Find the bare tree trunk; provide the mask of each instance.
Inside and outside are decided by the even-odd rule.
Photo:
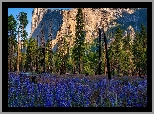
[[[12,29],[10,33],[11,34],[10,43],[10,52],[9,56],[10,54],[9,60],[10,64],[9,65],[9,69],[11,73],[12,71],[12,59],[13,51],[12,38],[12,31],[13,33]]]
[[[19,27],[18,29],[18,46],[17,59],[17,72],[19,72],[19,65],[20,53],[20,46],[19,48],[20,44],[20,38]]]
[[[99,63],[98,74],[101,75],[101,66],[102,62],[101,57],[102,56],[101,53],[101,31],[99,27],[98,31],[99,29]]]
[[[105,46],[104,47],[104,73],[106,76],[106,68],[107,70],[106,65],[106,57]]]
[[[20,70],[23,70],[22,59],[22,45],[24,38],[23,40],[24,35],[23,37],[24,32],[23,34],[24,28],[23,22],[22,24],[22,39],[23,39],[21,43],[21,56],[20,54],[21,58],[21,66]]]
[[[13,64],[11,59],[11,67],[12,68],[11,71],[14,71],[14,65],[12,65]],[[12,54],[14,54],[14,45],[12,46]],[[12,59],[12,58],[11,58]]]
[[[110,69],[110,65],[108,56],[107,45],[107,40],[106,36],[104,32],[104,31],[103,29],[104,37],[105,46],[106,54],[107,64],[108,76],[109,81],[111,78]]]

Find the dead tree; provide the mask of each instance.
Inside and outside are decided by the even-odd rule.
[[[107,39],[105,34],[104,29],[102,29],[103,31],[104,39],[105,45],[106,55],[107,65],[108,77],[109,81],[111,79],[110,66],[108,55],[107,44]]]
[[[99,61],[98,74],[101,75],[101,66],[102,62],[101,57],[101,30],[102,29],[98,28],[99,32]]]

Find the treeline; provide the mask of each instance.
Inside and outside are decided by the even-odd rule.
[[[116,31],[114,37],[115,41],[110,44],[111,45],[109,49],[109,55],[111,67],[111,70],[113,75],[117,74],[122,75],[140,75],[138,76],[145,75],[143,76],[147,75],[147,36],[146,27],[141,24],[141,28],[140,32],[136,31],[134,39],[128,34],[128,35],[124,37],[123,34],[123,32],[119,27]]]
[[[47,43],[41,46],[38,46],[38,40],[35,40],[35,38],[30,38],[28,41],[26,31],[24,30],[28,22],[26,14],[27,13],[21,12],[16,20],[12,15],[8,16],[8,56],[8,69],[10,72],[15,71],[20,71],[43,72],[60,73],[62,74],[67,72],[70,73],[74,73],[85,74],[87,73],[91,75],[98,74],[99,64],[100,60],[99,59],[99,51],[101,51],[101,74],[107,74],[107,70],[105,50],[103,40],[100,45],[98,38],[95,38],[92,43],[85,43],[85,36],[86,34],[84,28],[84,21],[83,16],[82,9],[79,8],[76,17],[76,33],[74,38],[68,34],[63,37],[60,42],[56,51],[54,53],[51,49],[51,45],[52,39],[48,40]],[[136,31],[134,39],[130,35],[124,36],[123,33],[124,31],[119,28],[117,28],[113,35],[115,41],[111,42],[108,46],[108,51],[110,66],[111,75],[147,75],[147,34],[145,26],[141,25],[141,31]],[[69,38],[75,42],[72,48],[70,45]],[[21,49],[21,43],[19,40],[20,37],[22,42],[23,40],[23,45]],[[99,50],[99,46],[101,46],[101,50]],[[52,34],[49,35],[52,36]]]

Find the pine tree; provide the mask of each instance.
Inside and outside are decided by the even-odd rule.
[[[26,27],[28,23],[27,17],[27,13],[21,12],[20,12],[18,16],[17,14],[18,26],[18,46],[17,59],[17,69],[18,73],[20,69],[19,67],[21,55],[20,47],[21,45],[20,39],[21,41],[20,36],[20,32],[22,34],[21,37],[22,35],[22,40],[25,40],[25,36],[27,36],[27,34],[25,30],[24,30]]]
[[[123,46],[121,47],[123,47],[121,51],[121,60],[120,65],[121,69],[124,74],[124,75],[128,75],[128,72],[131,71],[133,66],[132,65],[132,61],[131,63],[132,59],[131,61],[132,57],[132,47],[130,34],[126,34],[128,35],[122,39]]]
[[[85,44],[85,54],[84,54],[82,62],[85,63],[83,65],[83,69],[82,73],[87,74],[93,74],[93,72],[94,72],[92,68],[92,64],[93,60],[94,52],[91,51],[91,48],[92,44],[86,43]]]
[[[61,56],[59,53],[59,51],[55,52],[53,54],[53,64],[54,68],[53,66],[53,72],[58,73],[60,71],[60,67],[62,62],[62,60],[60,56]]]
[[[31,70],[29,71],[34,71],[35,65],[35,64],[36,60],[35,62],[36,56],[38,53],[36,53],[37,51],[37,43],[35,39],[31,38],[30,38],[27,48],[26,53],[26,57],[27,55],[26,60],[26,71]],[[41,56],[40,57],[41,59]]]
[[[113,43],[111,43],[109,48],[108,51],[109,58],[110,62],[111,70],[112,75],[115,75],[114,68],[115,70],[115,56],[114,58],[115,54],[115,48],[113,47]]]
[[[145,75],[147,74],[147,33],[145,25],[144,27],[143,24],[141,24],[141,29],[140,33],[141,43],[142,48],[141,51],[142,52],[140,58],[141,56],[141,71],[142,69],[141,73]]]
[[[81,69],[81,62],[85,51],[83,50],[85,50],[84,43],[85,37],[84,26],[84,22],[82,10],[83,9],[79,8],[76,16],[76,30],[75,37],[76,35],[75,43],[73,51],[73,57],[75,64],[78,68],[78,71],[80,75]]]
[[[8,56],[8,61],[9,65],[8,63],[9,67],[8,65],[9,68],[8,68],[10,72],[14,69],[12,69],[13,67],[12,63],[13,64],[12,62],[13,56],[15,50],[14,49],[16,46],[16,32],[17,22],[13,16],[12,13],[9,17],[8,15],[8,50],[9,50],[8,54],[9,58]]]
[[[119,62],[120,64],[120,60],[122,45],[122,41],[121,43],[123,35],[122,34],[122,30],[119,28],[117,28],[114,36],[115,40],[113,43],[113,46],[115,50],[115,54],[114,52],[115,56],[114,54],[115,62],[115,66],[116,64],[115,70],[116,68],[118,75],[120,72],[120,66]]]
[[[36,61],[36,71],[38,74],[38,66],[39,68],[38,63],[39,65],[38,60],[39,55],[38,57],[39,53],[39,47],[38,49],[39,46],[38,45],[39,35],[37,35],[37,40],[36,38],[37,44],[37,48],[36,52],[37,50]]]
[[[22,56],[21,57],[21,61],[20,66],[22,71],[25,71],[26,63],[26,58],[27,58],[26,54],[27,56],[26,51],[28,44],[28,39],[26,37],[25,40],[22,40],[23,43],[21,48],[21,52]],[[24,36],[27,37],[27,35]]]
[[[133,60],[136,68],[136,72],[137,71],[139,76],[141,77],[141,74],[146,74],[147,72],[147,39],[146,28],[142,25],[141,24],[141,29],[140,33],[138,32],[136,32],[135,37],[133,44]]]
[[[47,64],[46,67],[48,70],[49,71],[52,73],[53,67],[53,59],[52,61],[53,56],[52,45],[52,38],[53,36],[52,31],[53,31],[52,27],[53,23],[51,19],[50,21],[50,26],[48,30],[49,35],[48,36],[47,44],[46,45],[47,52],[46,55],[47,53],[46,57],[47,61],[46,59]]]
[[[60,72],[62,72],[59,74],[65,74],[66,72],[67,63],[69,54],[69,44],[67,40],[66,41],[66,36],[64,36],[61,40],[61,42],[58,48],[58,53],[62,63],[61,64],[60,70],[61,68]]]

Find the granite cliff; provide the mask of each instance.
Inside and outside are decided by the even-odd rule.
[[[85,30],[86,36],[85,41],[90,43],[94,40],[93,39],[98,37],[98,27],[100,26],[104,26],[104,30],[107,31],[107,34],[111,33],[114,33],[115,30],[117,26],[119,26],[125,31],[123,35],[127,35],[127,33],[131,33],[132,39],[134,38],[134,31],[139,30],[140,30],[140,25],[143,23],[146,27],[147,25],[147,9],[141,8],[83,8],[83,13],[85,26]],[[64,36],[68,36],[68,40],[70,41],[70,46],[74,46],[71,44],[73,44],[75,36],[75,30],[76,20],[77,8],[74,8],[70,10],[52,10],[44,8],[34,8],[32,14],[31,33],[31,37],[36,39],[38,36],[38,41],[40,46],[41,44],[41,38],[44,37],[46,43],[47,39],[51,40],[52,38],[52,48],[54,52],[57,49],[57,45],[60,45],[60,41]],[[111,34],[110,37],[114,36]],[[42,34],[42,30],[44,31]]]

